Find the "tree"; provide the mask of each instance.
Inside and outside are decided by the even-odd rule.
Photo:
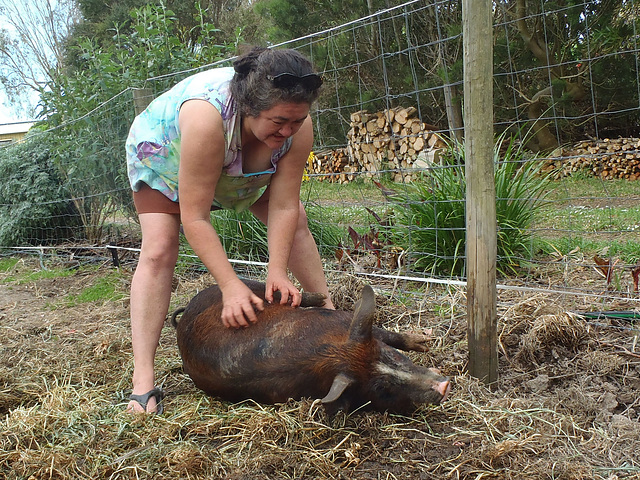
[[[494,4],[495,22],[495,116],[497,133],[515,125],[514,132],[528,131],[528,146],[535,151],[546,151],[587,136],[634,135],[638,133],[638,89],[628,87],[638,83],[636,55],[638,6],[626,0],[496,0]],[[373,110],[401,104],[419,106],[422,120],[443,127],[448,124],[450,133],[461,132],[461,97],[458,86],[462,80],[461,2],[419,2],[407,4],[388,15],[374,15],[400,2],[375,0],[361,1],[262,0],[255,3],[255,10],[272,24],[268,31],[270,42],[277,43],[304,36],[373,14],[371,18],[298,44],[309,51],[319,68],[328,67],[327,83],[336,86],[331,95],[321,99],[322,109],[336,109],[336,93],[340,104]],[[336,131],[325,132],[329,145],[344,142],[343,121],[339,114],[326,123]]]
[[[79,17],[73,0],[0,0],[0,17],[6,27],[0,30],[0,82],[4,88],[9,99],[17,108],[21,106],[30,110],[32,116],[36,107],[30,103],[34,93],[40,93],[46,84],[57,80],[61,73],[62,60],[64,56],[64,40]]]
[[[634,14],[625,0],[601,0],[589,2],[569,0],[560,3],[549,0],[503,0],[496,9],[497,23],[508,24],[513,35],[509,38],[504,29],[497,31],[496,46],[496,72],[509,74],[498,77],[498,114],[496,120],[514,120],[506,110],[523,107],[530,122],[531,138],[529,145],[534,150],[548,151],[558,146],[559,142],[575,140],[586,135],[600,135],[605,131],[622,133],[624,126],[637,125],[638,115],[633,107],[638,105],[637,91],[629,91],[628,85],[637,83],[634,58],[625,56],[625,42],[633,41],[634,35],[632,25],[623,20]],[[508,77],[513,77],[521,105],[514,105],[508,100],[510,87],[503,80]],[[598,119],[598,114],[605,111],[629,112]],[[591,117],[590,121],[568,119],[574,118],[581,119]]]
[[[180,24],[172,11],[160,6],[146,5],[130,12],[130,19],[126,27],[112,25],[112,41],[101,43],[92,37],[76,37],[68,52],[74,60],[74,65],[55,81],[51,81],[42,95],[43,113],[49,125],[61,127],[55,130],[58,140],[55,151],[55,163],[83,222],[86,239],[93,243],[101,241],[104,223],[114,211],[131,212],[131,194],[127,185],[123,146],[134,114],[130,96],[121,95],[132,87],[143,87],[149,78],[169,73],[186,71],[221,59],[227,49],[216,42],[217,28],[203,21],[200,9],[192,21],[201,26],[199,33],[188,46],[179,39]],[[180,76],[155,81],[156,92],[161,92],[178,81]],[[94,110],[101,113],[88,115]]]
[[[217,26],[216,40],[222,44],[237,43],[239,37],[248,35],[250,41],[260,38],[265,29],[260,25],[262,20],[254,13],[252,0],[204,0],[189,2],[178,0],[155,0],[151,1],[141,0],[76,0],[82,13],[82,21],[75,26],[69,38],[69,45],[76,45],[79,38],[91,38],[102,48],[114,42],[113,31],[114,25],[118,25],[119,34],[124,35],[132,34],[133,22],[129,12],[147,6],[152,6],[172,12],[174,21],[172,35],[176,38],[188,49],[203,38],[203,28],[207,25]],[[75,66],[75,60],[70,57],[67,61]]]
[[[455,84],[462,81],[461,7],[458,2],[419,2],[405,5],[389,13],[391,7],[405,2],[386,0],[350,0],[341,2],[333,0],[263,0],[256,3],[255,9],[273,24],[268,33],[270,41],[277,43],[340,25],[364,17],[370,18],[304,43],[302,49],[309,47],[315,64],[321,69],[326,65],[329,69],[327,80],[332,86],[320,100],[321,109],[336,111],[336,103],[373,111],[395,106],[420,106],[420,118],[427,123],[449,128],[454,135],[462,131],[461,96]],[[328,144],[345,144],[345,115],[338,114],[324,122],[322,136]]]

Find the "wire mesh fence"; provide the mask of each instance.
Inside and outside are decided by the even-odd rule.
[[[494,129],[496,133],[495,161],[498,202],[499,267],[501,288],[540,288],[584,294],[632,297],[638,289],[640,205],[636,179],[640,176],[638,24],[639,2],[511,0],[494,2]],[[323,94],[313,110],[315,145],[302,191],[312,230],[329,271],[388,277],[405,282],[464,283],[465,232],[462,70],[462,11],[458,1],[411,1],[352,22],[279,45],[298,49],[311,58],[324,78]],[[23,142],[0,148],[0,247],[5,254],[34,251],[41,255],[135,262],[140,239],[126,174],[123,144],[135,113],[131,88],[94,109],[54,129],[35,131]],[[212,217],[230,258],[240,270],[254,276],[264,268],[266,249],[264,228],[249,215],[219,212]],[[147,84],[156,96],[194,71],[186,71],[148,79]],[[202,272],[203,268],[184,243],[178,268]]]

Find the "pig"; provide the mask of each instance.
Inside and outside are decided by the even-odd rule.
[[[215,284],[198,293],[185,308],[177,310],[172,317],[184,370],[191,378],[196,386],[208,395],[233,402],[249,399],[268,404],[281,403],[291,399],[320,398],[328,415],[340,410],[350,412],[359,408],[409,414],[422,404],[438,404],[447,398],[451,382],[437,370],[417,365],[397,349],[426,351],[428,337],[420,334],[397,333],[373,326],[375,314],[375,296],[371,286],[365,286],[353,312],[321,308],[324,296],[305,293],[301,307],[265,302],[265,310],[257,312],[258,321],[246,328],[236,329],[226,328],[221,321],[222,297],[220,289]],[[264,299],[265,285],[256,281],[243,280],[255,294]]]

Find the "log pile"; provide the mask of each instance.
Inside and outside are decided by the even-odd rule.
[[[323,175],[319,179],[335,182],[346,183],[354,179],[357,172],[368,172],[368,176],[372,176],[374,172],[385,170],[395,171],[394,178],[395,182],[412,181],[414,176],[411,170],[417,168],[423,168],[438,161],[439,154],[446,145],[441,136],[435,132],[436,127],[422,122],[416,116],[417,110],[413,107],[396,107],[378,112],[372,113],[362,110],[351,114],[346,148],[327,152],[316,152],[316,159],[312,168],[312,173]]]
[[[353,180],[358,169],[355,166],[351,165],[346,148],[339,148],[339,149],[316,152],[315,157],[310,168],[311,172],[316,174],[319,181],[327,181],[333,183],[347,183]]]
[[[429,153],[446,145],[440,136],[434,132],[437,128],[422,122],[414,116],[418,111],[413,107],[396,107],[375,113],[360,111],[351,114],[347,149],[350,157],[359,167],[362,172],[377,172],[383,169],[383,162],[387,163],[384,169],[398,170],[395,175],[394,181],[410,180],[411,174],[402,170],[411,170],[420,153]]]
[[[578,143],[571,148],[558,149],[546,163],[544,171],[552,172],[557,177],[569,176],[575,173],[580,172],[606,179],[621,179],[636,180],[640,179],[640,138],[626,138],[610,139],[606,138],[601,140],[583,141]]]

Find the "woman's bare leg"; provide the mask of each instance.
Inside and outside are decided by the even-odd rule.
[[[144,394],[153,389],[155,385],[154,360],[162,328],[169,308],[174,270],[178,255],[180,215],[157,213],[146,213],[139,216],[142,233],[142,246],[139,261],[132,280],[130,306],[132,341],[134,360],[133,385],[133,394]],[[139,403],[131,400],[126,410],[133,411],[143,411]],[[156,400],[151,397],[146,410],[153,413],[156,409]]]

